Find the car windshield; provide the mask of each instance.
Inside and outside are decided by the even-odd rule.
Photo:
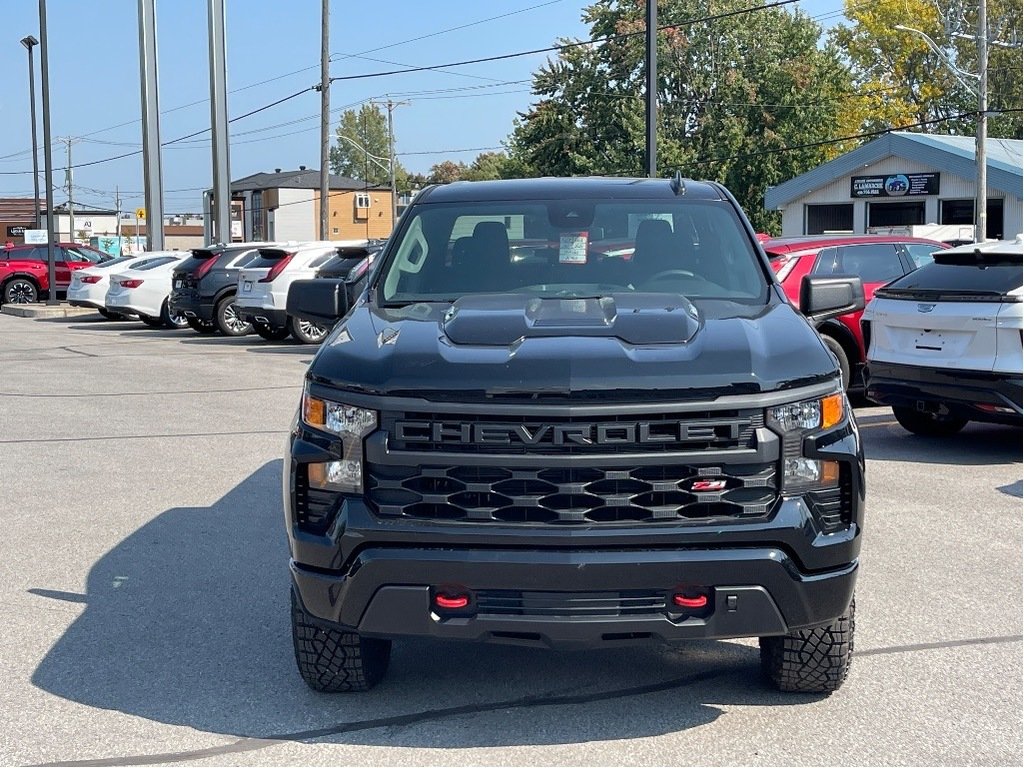
[[[155,257],[133,267],[136,270],[149,270],[178,260],[177,257],[169,256],[162,257]]]
[[[576,200],[422,204],[410,210],[411,216],[381,269],[380,288],[385,304],[455,300],[468,294],[517,293],[543,297],[591,297],[620,292],[674,293],[697,299],[721,299],[751,303],[767,301],[767,280],[751,238],[728,202],[678,199],[668,200]]]
[[[89,269],[107,269],[124,264],[133,260],[136,257],[115,257],[115,258],[96,264]]]

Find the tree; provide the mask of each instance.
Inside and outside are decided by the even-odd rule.
[[[342,114],[336,129],[336,143],[330,150],[330,169],[332,173],[367,182],[371,185],[390,186],[389,162],[390,150],[386,115],[374,104],[364,104],[359,111],[346,109]],[[396,179],[400,181],[409,174],[400,164],[396,162]],[[401,192],[405,188],[399,182],[398,188]]]
[[[429,183],[436,184],[445,184],[461,180],[468,169],[464,163],[447,160],[433,165],[430,169],[428,176]]]
[[[852,97],[852,79],[833,44],[818,45],[822,29],[803,13],[780,9],[756,10],[721,19],[721,13],[750,9],[748,0],[660,0],[659,24],[679,23],[658,33],[658,157],[662,176],[681,168],[684,175],[721,180],[732,190],[758,229],[777,229],[778,214],[762,210],[766,187],[790,179],[850,147],[841,143],[793,148],[842,136],[848,127],[840,121],[842,105]],[[534,74],[533,91],[540,98],[529,112],[521,114],[509,141],[510,166],[540,174],[563,175],[591,174],[644,175],[644,37],[646,0],[598,0],[583,11],[593,39],[637,33],[624,39],[566,49]]]
[[[484,152],[478,155],[462,175],[462,179],[472,181],[503,179],[507,157],[503,152]]]
[[[919,34],[895,27],[904,26],[924,32],[938,45],[946,61],[969,73],[977,73],[977,45],[971,37],[977,33],[978,5],[958,0],[874,0],[870,3],[845,0],[845,13],[851,24],[835,28],[829,37],[842,51],[854,74],[858,93],[855,103],[857,110],[867,116],[861,127],[870,130],[928,122],[918,129],[928,133],[971,134],[975,132],[976,80],[969,75],[960,79]],[[990,117],[989,133],[994,136],[1021,137],[1021,48],[990,47],[988,72],[991,109],[1017,109],[1016,113]],[[989,38],[1018,41],[1022,15],[1019,0],[988,0]]]

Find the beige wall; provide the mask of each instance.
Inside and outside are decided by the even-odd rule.
[[[364,193],[356,191],[330,191],[329,198],[328,239],[333,240],[370,239],[383,239],[389,236],[393,227],[393,210],[390,190],[370,190]],[[319,190],[314,190],[313,221],[314,232],[319,232]],[[356,195],[365,194],[370,198],[370,208],[356,208]]]

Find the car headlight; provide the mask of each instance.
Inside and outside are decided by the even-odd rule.
[[[783,458],[782,491],[786,493],[801,493],[806,491],[837,487],[839,480],[839,463],[835,461],[824,461],[803,456],[803,440],[806,435],[831,428],[842,422],[848,406],[844,393],[836,393],[826,397],[775,406],[768,409],[766,415],[766,424],[783,438]]]
[[[363,439],[377,427],[377,415],[375,411],[317,398],[306,391],[303,396],[302,421],[309,426],[341,437],[342,451],[340,460],[321,463],[313,463],[306,465],[310,487],[347,493],[361,493],[363,489]]]

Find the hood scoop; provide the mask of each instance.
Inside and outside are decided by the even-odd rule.
[[[693,337],[702,322],[699,312],[689,300],[677,294],[633,294],[623,293],[594,298],[543,298],[512,294],[474,295],[457,299],[444,316],[442,327],[447,338],[455,345],[508,346],[521,339],[564,336],[617,338],[626,343],[636,345],[685,343]]]

